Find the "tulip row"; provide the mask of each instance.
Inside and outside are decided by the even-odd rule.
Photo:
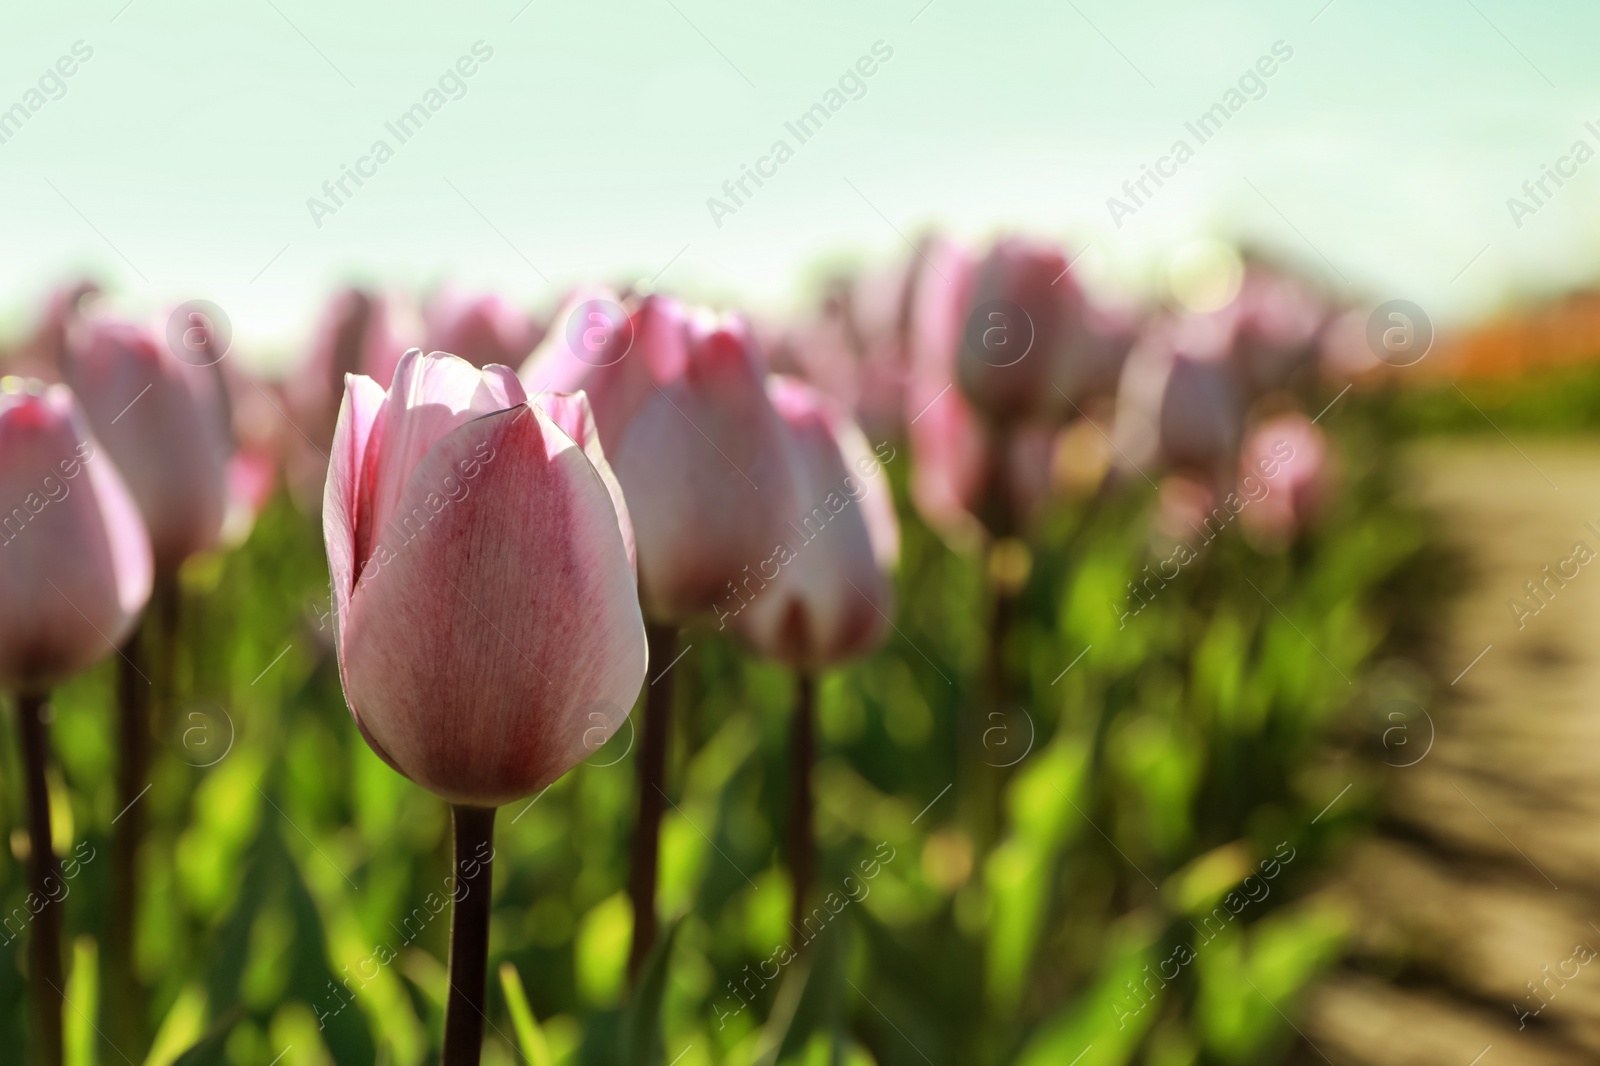
[[[48,819],[50,689],[116,650],[121,760],[107,947],[115,1033],[136,1048],[148,1043],[136,958],[140,844],[153,719],[171,712],[180,615],[178,571],[188,559],[244,536],[282,469],[292,491],[322,516],[343,693],[360,734],[384,762],[452,807],[458,860],[491,854],[496,808],[540,793],[603,745],[644,693],[629,889],[633,916],[629,971],[637,975],[656,946],[658,837],[668,795],[674,668],[684,627],[710,619],[795,675],[786,843],[793,927],[802,926],[817,863],[812,814],[818,682],[827,670],[873,651],[891,631],[900,536],[890,482],[875,476],[909,442],[911,495],[923,517],[960,550],[989,552],[988,692],[959,751],[961,826],[981,852],[1001,835],[998,774],[975,730],[1012,700],[1007,641],[1029,570],[1028,532],[1050,497],[1087,488],[1091,506],[1159,469],[1164,527],[1198,529],[1258,471],[1273,482],[1242,519],[1263,542],[1284,542],[1316,517],[1326,498],[1328,459],[1318,428],[1292,408],[1316,378],[1318,343],[1334,316],[1312,285],[1252,262],[1233,301],[1213,312],[1139,315],[1089,294],[1057,248],[1008,238],[980,255],[946,240],[926,240],[902,269],[835,284],[817,314],[779,331],[654,295],[578,290],[546,328],[500,299],[444,290],[415,324],[397,299],[351,290],[334,299],[301,367],[282,387],[252,380],[231,361],[214,322],[197,313],[164,345],[157,332],[87,308],[87,285],[59,293],[0,395],[0,506],[8,507],[0,569],[11,590],[0,622],[0,680],[15,694],[28,787],[30,877],[36,892],[60,877]],[[486,860],[481,891],[459,896],[452,918],[444,1062],[476,1062],[483,1036],[490,905]],[[35,1041],[41,1063],[61,1062],[62,973],[59,904],[44,907],[30,935]]]

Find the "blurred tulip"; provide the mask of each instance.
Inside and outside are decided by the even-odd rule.
[[[0,683],[15,693],[29,828],[30,935],[29,968],[36,1061],[58,1064],[62,1061],[62,878],[53,840],[49,785],[49,689],[104,656],[130,630],[152,592],[153,570],[150,545],[133,499],[108,456],[100,453],[70,389],[8,377],[0,385],[0,505],[9,508],[0,519]]]
[[[793,494],[782,506],[786,521],[784,544],[759,563],[755,583],[745,582],[750,599],[730,599],[735,629],[758,653],[810,673],[867,652],[887,634],[893,589],[888,575],[898,556],[899,535],[888,484],[876,480],[882,466],[861,432],[838,403],[794,378],[772,377],[766,389],[787,431]]]
[[[957,363],[957,382],[975,407],[989,418],[1008,422],[1056,408],[1060,402],[1053,389],[1059,363],[1069,363],[1081,354],[1083,300],[1058,248],[1008,237],[997,242],[967,276],[951,276],[952,295],[960,291],[956,309],[961,316]]]
[[[118,661],[118,800],[126,810],[148,786],[152,713],[170,715],[178,695],[177,651],[181,593],[176,575],[188,557],[217,547],[228,505],[228,466],[231,450],[230,413],[218,354],[210,350],[210,331],[202,331],[198,347],[183,346],[183,357],[148,328],[99,314],[77,322],[70,334],[64,376],[78,393],[96,437],[124,478],[148,530],[155,567],[154,607],[149,632],[129,640]],[[141,1049],[146,1039],[142,994],[134,963],[140,887],[136,868],[143,834],[144,808],[134,808],[119,820],[113,831],[111,898],[114,902],[107,935],[108,980],[121,991],[112,1006],[114,1040]]]
[[[0,569],[5,588],[0,615],[0,684],[13,691],[45,691],[104,656],[129,632],[152,592],[151,545],[131,494],[110,458],[98,450],[75,397],[67,387],[6,378],[0,393],[0,503],[8,509],[0,518]]]
[[[529,391],[586,392],[601,440],[623,490],[636,534],[641,597],[645,612],[652,620],[675,624],[718,603],[742,568],[770,555],[774,543],[775,510],[791,491],[781,427],[763,388],[764,367],[744,321],[693,311],[665,297],[646,296],[624,320],[608,296],[598,294],[578,299],[561,313],[544,345],[534,354],[520,375]]]
[[[543,337],[544,330],[535,320],[497,294],[471,295],[448,283],[431,300],[424,312],[426,331],[425,350],[452,353],[479,367],[495,364],[519,367]]]
[[[1295,277],[1255,264],[1247,266],[1239,293],[1231,310],[1235,320],[1234,356],[1246,387],[1255,395],[1285,387],[1303,371],[1314,366],[1318,355],[1320,335],[1331,317],[1326,302],[1312,288]]]
[[[903,437],[906,381],[909,367],[910,314],[921,272],[904,263],[896,267],[832,281],[816,314],[774,337],[768,346],[774,371],[796,375],[842,403],[872,440]]]
[[[899,534],[888,484],[877,481],[882,463],[838,402],[799,380],[780,376],[768,380],[767,391],[785,430],[794,493],[781,505],[787,535],[744,583],[731,613],[737,633],[761,655],[782,661],[797,672],[798,697],[791,730],[789,819],[787,849],[792,879],[791,927],[797,937],[803,935],[815,862],[811,782],[815,751],[815,701],[817,674],[826,667],[870,651],[888,632],[893,605],[889,573],[898,558]]]
[[[12,374],[53,382],[62,380],[68,337],[86,302],[101,291],[93,281],[83,280],[53,289],[47,300],[44,313],[32,336],[7,357],[7,371]]]
[[[78,394],[98,439],[115,461],[139,507],[149,534],[158,572],[173,572],[186,557],[216,546],[226,509],[227,493],[226,469],[230,448],[226,400],[217,368],[184,362],[149,330],[134,324],[105,317],[91,317],[74,330],[69,346],[66,379]]]
[[[1125,461],[1142,469],[1159,461],[1208,481],[1231,477],[1242,429],[1243,401],[1238,376],[1229,359],[1233,338],[1232,321],[1223,313],[1167,319],[1153,324],[1140,338],[1129,357],[1122,376],[1114,436]]]
[[[764,367],[745,321],[689,309],[666,297],[629,298],[626,312],[608,291],[577,293],[555,319],[547,338],[520,373],[529,391],[586,392],[592,405],[595,425],[627,502],[636,537],[639,596],[646,617],[650,659],[670,665],[675,660],[678,628],[691,615],[709,610],[726,595],[742,569],[769,557],[778,536],[778,510],[792,493],[782,426],[763,389]],[[674,689],[668,682],[648,688],[637,767],[638,803],[630,862],[629,891],[634,919],[628,971],[636,976],[655,939],[655,893],[660,823],[665,811],[666,758]]]
[[[645,669],[643,630],[627,549],[627,513],[606,489],[607,474],[593,438],[578,445],[525,392],[509,368],[492,366],[480,372],[460,358],[406,354],[387,393],[368,377],[350,378],[335,441],[324,505],[324,528],[333,578],[342,676],[348,701],[365,737],[392,767],[453,803],[493,807],[541,789],[566,772],[620,725],[638,692]],[[582,397],[561,401],[563,419],[581,433]]]
[[[962,278],[971,270],[966,252],[949,242],[940,240],[927,243],[922,281],[917,288],[910,325],[911,362],[906,391],[907,436],[912,450],[911,493],[921,515],[956,544],[970,546],[982,539],[983,525],[977,518],[988,496],[993,469],[991,434],[955,382],[956,360],[962,325],[946,289],[951,277]]]
[[[926,263],[915,293],[912,341],[913,357],[923,374],[949,375],[983,419],[1003,428],[1034,417],[1057,421],[1074,413],[1072,408],[1113,388],[1120,364],[1131,341],[1132,319],[1126,312],[1093,302],[1080,286],[1059,248],[1043,243],[1010,236],[996,241],[982,259],[947,241],[931,241],[920,254]]]
[[[296,425],[321,448],[332,439],[347,374],[360,374],[373,379],[386,389],[416,327],[404,310],[388,298],[351,287],[334,295],[317,327],[304,362],[293,373],[286,390]]]
[[[1247,529],[1264,539],[1277,542],[1287,541],[1314,522],[1323,510],[1329,490],[1330,458],[1326,440],[1320,429],[1301,413],[1289,413],[1266,421],[1251,433],[1241,452],[1239,495],[1250,501],[1240,515]]]

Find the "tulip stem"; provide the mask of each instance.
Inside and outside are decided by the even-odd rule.
[[[49,747],[46,695],[23,693],[17,700],[18,726],[25,769],[28,825],[30,846],[29,863],[30,899],[42,905],[33,918],[29,947],[29,983],[32,995],[36,1057],[40,1066],[60,1066],[63,1060],[62,1013],[64,986],[62,958],[62,920],[60,907],[56,904],[64,887],[60,865],[53,846],[49,795],[46,775]]]
[[[480,1060],[486,1011],[485,998],[492,877],[494,809],[453,804],[452,815],[454,834],[454,885],[448,975],[449,980],[442,1066],[477,1066]]]
[[[636,979],[656,939],[657,923],[655,899],[656,893],[660,828],[666,804],[666,762],[672,723],[674,686],[671,678],[658,675],[647,687],[643,715],[641,748],[637,764],[638,792],[638,815],[631,846],[629,888],[633,917],[633,933],[629,959],[629,980]],[[650,622],[645,625],[650,668],[665,670],[673,663],[678,636],[677,627]]]
[[[816,677],[803,669],[796,674],[797,694],[791,731],[789,797],[787,844],[793,887],[791,907],[791,931],[801,937],[808,896],[815,876],[816,856],[813,817],[813,798],[811,777],[816,751],[815,729]],[[803,942],[797,939],[796,948]]]
[[[112,828],[111,855],[111,880],[106,947],[106,988],[116,990],[116,995],[107,997],[108,1023],[118,1045],[136,1052],[143,1050],[143,994],[136,973],[135,950],[138,905],[138,853],[144,833],[144,804],[141,798],[148,778],[151,752],[150,705],[152,681],[146,676],[148,635],[142,624],[126,640],[117,662],[118,743],[119,763],[117,789],[117,816]]]

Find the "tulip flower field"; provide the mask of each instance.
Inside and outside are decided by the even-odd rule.
[[[1243,256],[1225,296],[1203,307],[1099,293],[1049,241],[1008,236],[981,247],[930,236],[899,261],[836,277],[788,319],[641,290],[582,287],[537,310],[451,286],[421,295],[354,288],[331,294],[317,328],[272,372],[236,346],[211,305],[132,309],[87,283],[62,287],[6,355],[0,406],[0,673],[9,706],[0,746],[0,1061],[45,1064],[470,1064],[550,1066],[1251,1064],[1307,1060],[1296,1004],[1345,953],[1356,918],[1325,886],[1343,847],[1373,816],[1372,708],[1417,689],[1443,597],[1429,521],[1399,488],[1395,351],[1366,348],[1363,310],[1296,269]]]

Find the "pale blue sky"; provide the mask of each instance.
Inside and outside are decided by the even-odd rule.
[[[47,281],[75,268],[96,270],[132,308],[203,296],[228,309],[242,343],[272,355],[303,331],[329,286],[352,275],[418,285],[452,275],[540,306],[573,281],[660,277],[658,286],[768,308],[796,298],[802,270],[830,257],[902,255],[901,237],[933,223],[973,237],[1015,226],[1059,236],[1089,269],[1132,285],[1147,280],[1163,253],[1199,233],[1247,235],[1381,298],[1409,297],[1444,319],[1483,312],[1508,298],[1590,277],[1600,265],[1600,160],[1588,164],[1517,229],[1505,200],[1581,137],[1600,147],[1600,78],[1590,47],[1600,36],[1600,10],[1574,3],[1518,5],[1505,0],[1166,3],[925,0],[736,3],[714,0],[492,0],[435,5],[238,0],[225,6],[180,0],[95,0],[0,12],[0,112],[17,102],[79,40],[94,54],[0,149],[0,324],[14,326]],[[1280,40],[1294,51],[1251,100],[1118,230],[1105,203]],[[799,145],[783,126],[823,96],[879,40],[894,52],[813,139]],[[493,53],[413,139],[401,145],[385,128],[481,40]],[[382,136],[396,152],[319,230],[305,202]],[[796,151],[719,229],[705,201],[784,136]]]

